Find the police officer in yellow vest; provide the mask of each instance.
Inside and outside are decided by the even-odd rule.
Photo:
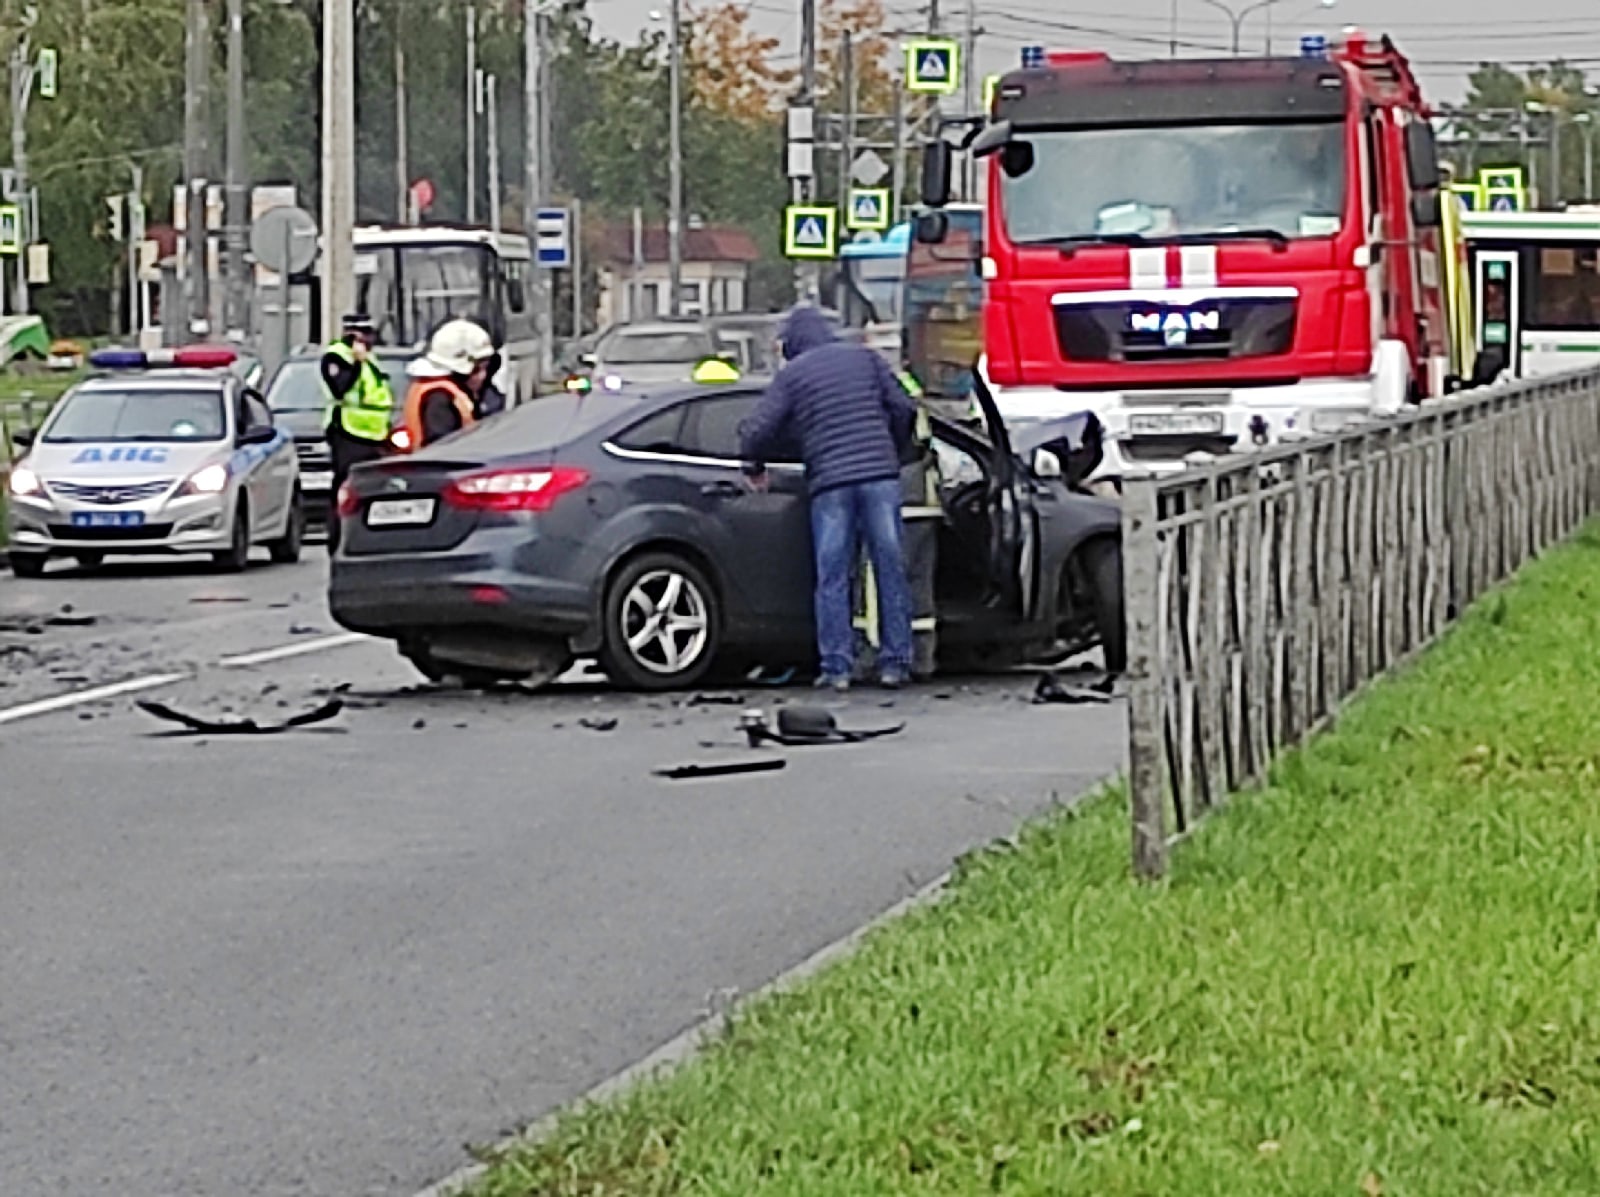
[[[924,680],[935,672],[937,653],[937,612],[935,590],[938,532],[944,515],[939,500],[938,462],[932,447],[932,425],[923,390],[910,370],[903,368],[896,375],[904,390],[918,403],[914,431],[915,459],[902,469],[902,513],[906,567],[912,600],[914,657],[912,667],[913,676]],[[859,637],[876,649],[879,643],[876,604],[876,588],[869,563],[864,563],[856,593],[856,625]]]
[[[321,361],[321,375],[325,390],[324,428],[333,464],[333,485],[335,496],[353,465],[379,459],[389,436],[394,397],[387,379],[370,356],[377,339],[375,329],[367,316],[354,315],[345,317],[341,336],[328,346]],[[337,544],[338,522],[330,519],[330,551]]]

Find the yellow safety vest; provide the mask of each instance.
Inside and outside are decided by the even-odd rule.
[[[909,396],[915,399],[923,398],[923,390],[913,374],[907,370],[902,370],[897,373],[897,377],[903,388]]]
[[[369,360],[360,363],[356,383],[341,400],[328,394],[323,414],[323,429],[331,426],[335,410],[340,410],[342,427],[353,437],[381,442],[388,438],[394,398],[387,379],[374,363]],[[358,364],[352,348],[342,341],[335,341],[326,348],[328,352],[351,364]]]

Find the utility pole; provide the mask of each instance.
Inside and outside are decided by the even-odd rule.
[[[475,3],[469,0],[466,10],[466,194],[465,202],[467,224],[476,223],[477,196],[476,187],[477,144],[476,135],[477,83],[477,17]]]
[[[26,265],[26,246],[33,240],[37,230],[28,227],[28,217],[32,211],[28,173],[26,116],[32,93],[35,73],[31,57],[31,29],[37,16],[36,9],[27,5],[10,57],[10,92],[12,157],[17,189],[17,202],[22,213],[21,242],[25,252],[17,260],[14,287],[14,313],[25,314],[30,310]]]
[[[207,179],[209,163],[208,107],[210,64],[210,32],[207,0],[188,0],[186,30],[185,140],[184,171],[186,185],[185,204],[186,235],[184,324],[176,332],[181,341],[195,332],[200,321],[208,321],[210,311],[207,212]]]
[[[497,111],[498,101],[497,76],[491,72],[485,77],[486,133],[488,144],[488,179],[490,211],[490,227],[497,235],[501,230],[501,193],[500,152]]]
[[[970,117],[976,114],[978,104],[976,85],[976,61],[978,33],[976,25],[976,0],[965,0],[964,11],[964,32],[961,69],[963,92],[963,116]],[[964,153],[961,157],[964,195],[969,202],[975,200],[977,169],[976,162],[972,155]]]
[[[136,159],[129,163],[131,179],[125,231],[127,236],[127,265],[129,285],[129,307],[128,326],[131,337],[138,343],[137,339],[143,330],[144,307],[143,302],[143,287],[139,277],[140,267],[140,250],[145,237],[144,170]]]
[[[583,267],[581,201],[575,196],[572,203],[572,256],[571,279],[572,315],[572,336],[575,341],[583,336],[583,300]]]
[[[814,108],[816,101],[816,39],[817,25],[816,0],[801,0],[801,56],[802,60],[801,105]],[[806,261],[797,272],[799,300],[816,302],[820,284],[818,268],[814,262]],[[815,169],[810,176],[797,181],[796,203],[805,204],[813,203],[816,193]]]
[[[338,333],[344,316],[353,310],[355,288],[353,234],[355,211],[355,137],[353,5],[350,0],[323,0],[323,115],[321,176],[323,252],[321,260],[321,315],[324,340],[331,341]]]
[[[548,184],[545,174],[547,116],[544,102],[546,47],[546,18],[535,3],[530,0],[525,6],[524,46],[525,54],[524,84],[525,96],[525,176],[524,217],[527,236],[536,237],[539,210],[544,203]],[[541,381],[550,373],[551,348],[550,343],[551,292],[549,270],[535,264],[532,283],[533,315],[540,345],[538,371]]]
[[[855,118],[854,54],[852,33],[847,28],[842,34],[840,52],[840,132],[837,191],[840,210],[843,215],[848,209],[850,185],[850,167],[854,156],[853,141]]]
[[[244,0],[228,0],[228,81],[226,140],[226,191],[227,295],[226,327],[230,336],[241,338],[250,330],[250,300],[246,261],[246,247],[250,222],[246,157],[244,32]]]
[[[397,5],[393,32],[394,40],[395,114],[396,138],[395,150],[397,219],[402,224],[412,224],[408,154],[408,117],[406,60],[403,33],[403,19],[404,5]]]
[[[681,128],[681,0],[671,0],[669,47],[669,213],[668,217],[669,265],[669,315],[677,317],[681,310],[683,195]]]

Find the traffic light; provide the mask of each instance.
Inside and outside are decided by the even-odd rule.
[[[120,242],[124,239],[123,205],[125,198],[121,195],[107,196],[105,201],[110,211],[110,218],[108,224],[108,229],[113,240]]]

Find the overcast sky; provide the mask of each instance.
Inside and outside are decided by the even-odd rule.
[[[1326,10],[1316,0],[1283,0],[1271,6],[1275,49],[1292,51],[1300,33],[1315,29],[1331,34],[1350,23],[1374,33],[1388,32],[1416,65],[1430,98],[1449,101],[1462,97],[1466,73],[1483,58],[1543,62],[1560,55],[1600,77],[1600,4],[1593,0],[1381,0],[1339,0]],[[1045,0],[975,0],[980,30],[979,63],[982,73],[997,72],[1015,67],[1023,44],[1044,44],[1053,48],[1102,48],[1127,58],[1164,56],[1168,51],[1172,8],[1170,0],[1070,0],[1062,5]],[[1201,0],[1178,0],[1179,34],[1184,53],[1202,53],[1210,46],[1226,51],[1231,31],[1227,18]],[[667,0],[590,0],[590,8],[602,33],[629,40]],[[783,39],[791,62],[798,42],[798,0],[751,0],[752,24]],[[891,24],[914,30],[926,25],[926,0],[886,0]],[[1261,52],[1267,31],[1266,13],[1260,9],[1244,19],[1242,39],[1247,52]],[[945,29],[959,31],[964,20],[963,0],[940,0]],[[1519,13],[1515,22],[1497,17],[1510,9]],[[1228,3],[1237,13],[1250,1]]]

